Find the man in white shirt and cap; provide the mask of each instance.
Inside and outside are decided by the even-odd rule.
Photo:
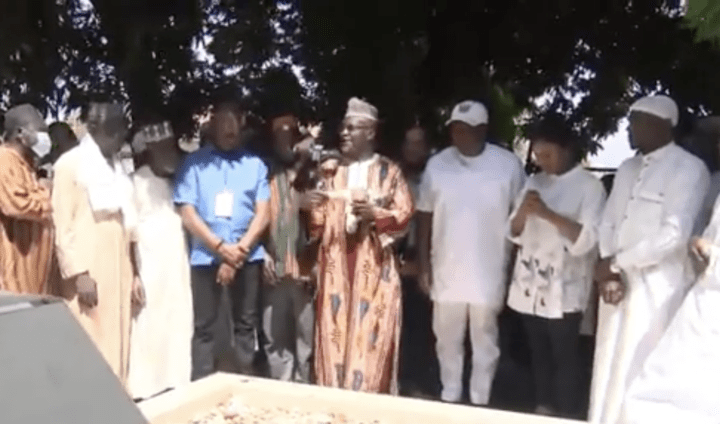
[[[619,168],[599,229],[599,238],[601,258],[596,270],[596,280],[600,282],[601,303],[600,308],[589,418],[592,423],[614,424],[618,422],[622,403],[627,389],[640,372],[643,364],[659,340],[682,301],[692,278],[689,267],[688,244],[709,184],[709,173],[702,161],[676,145],[673,140],[673,129],[678,123],[678,107],[670,97],[660,95],[641,98],[630,107],[630,135],[640,154],[625,161]]]
[[[473,404],[484,405],[488,403],[492,384],[500,354],[498,342],[498,316],[504,306],[506,289],[506,271],[509,260],[511,244],[505,237],[506,223],[523,184],[525,175],[519,158],[511,152],[486,142],[488,112],[483,104],[473,101],[464,101],[456,106],[448,123],[453,145],[431,158],[426,167],[421,183],[418,204],[418,248],[421,271],[420,283],[434,300],[433,322],[442,387],[442,400],[449,402],[460,402],[463,390],[462,384],[465,334],[469,324],[473,355],[473,364],[470,385],[470,399]]]

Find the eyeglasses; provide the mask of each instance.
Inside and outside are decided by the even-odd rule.
[[[342,132],[346,131],[351,132],[364,129],[368,129],[371,127],[368,125],[362,125],[343,124],[340,128],[340,132]]]

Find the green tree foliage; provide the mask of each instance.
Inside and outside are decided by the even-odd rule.
[[[641,91],[667,90],[689,111],[697,112],[715,109],[719,104],[717,80],[712,69],[719,64],[720,56],[708,43],[695,43],[692,32],[681,25],[678,3],[653,0],[615,0],[584,2],[561,0],[454,0],[370,0],[362,2],[338,2],[330,0],[302,2],[309,49],[329,93],[329,102],[334,105],[351,93],[366,95],[388,109],[400,103],[410,110],[447,105],[464,97],[493,98],[493,90],[499,89],[519,107],[532,107],[531,100],[546,94],[549,108],[563,110],[589,137],[596,138],[616,130],[618,118],[624,115],[629,101]]]
[[[716,45],[720,44],[720,2],[716,0],[687,0],[686,13],[684,18],[688,27],[693,28],[696,32],[696,39],[699,41],[710,41]]]
[[[687,16],[683,21],[678,1],[642,0],[571,1],[567,0],[311,0],[284,1],[264,0],[39,0],[28,1],[0,0],[0,89],[4,106],[28,98],[54,114],[64,105],[76,106],[100,94],[129,101],[135,118],[154,113],[168,113],[177,124],[189,124],[189,115],[202,109],[219,87],[257,96],[275,91],[276,83],[264,77],[268,70],[301,65],[304,78],[301,90],[304,111],[312,111],[333,125],[341,115],[348,96],[366,97],[381,109],[390,145],[399,140],[402,128],[421,116],[439,128],[452,103],[468,98],[484,99],[490,106],[496,138],[510,141],[517,132],[514,119],[523,109],[538,113],[531,100],[543,96],[546,108],[563,110],[589,138],[613,132],[629,101],[639,93],[659,90],[671,93],[688,113],[704,114],[720,107],[720,87],[714,74],[720,63],[720,54],[708,40],[716,40],[720,8],[714,0],[690,0]],[[213,58],[201,61],[197,54],[201,45]]]

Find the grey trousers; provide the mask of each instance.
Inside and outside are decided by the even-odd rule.
[[[193,297],[194,323],[194,332],[192,342],[192,381],[198,380],[215,372],[215,345],[218,337],[215,332],[220,316],[223,288],[216,282],[217,267],[192,267],[191,278]],[[253,364],[255,356],[256,333],[259,329],[260,313],[260,285],[262,262],[245,263],[237,273],[235,280],[228,288],[233,322],[232,328],[233,332],[234,352],[242,373],[250,375],[254,373]]]
[[[273,286],[263,284],[263,329],[265,337],[265,349],[271,378],[286,381],[309,383],[311,366],[310,361],[313,349],[314,319],[315,314],[312,295],[304,285],[290,281],[285,281]]]

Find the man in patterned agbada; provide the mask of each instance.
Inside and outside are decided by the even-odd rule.
[[[318,262],[318,288],[315,351],[315,372],[318,384],[360,391],[397,394],[398,355],[401,318],[401,287],[394,243],[404,232],[414,211],[412,195],[398,165],[386,158],[375,153],[378,118],[377,109],[368,103],[353,97],[349,102],[342,128],[340,148],[344,158],[341,162],[331,160],[322,164],[323,179],[320,185],[329,199],[311,211],[309,230],[311,236],[320,239]]]

